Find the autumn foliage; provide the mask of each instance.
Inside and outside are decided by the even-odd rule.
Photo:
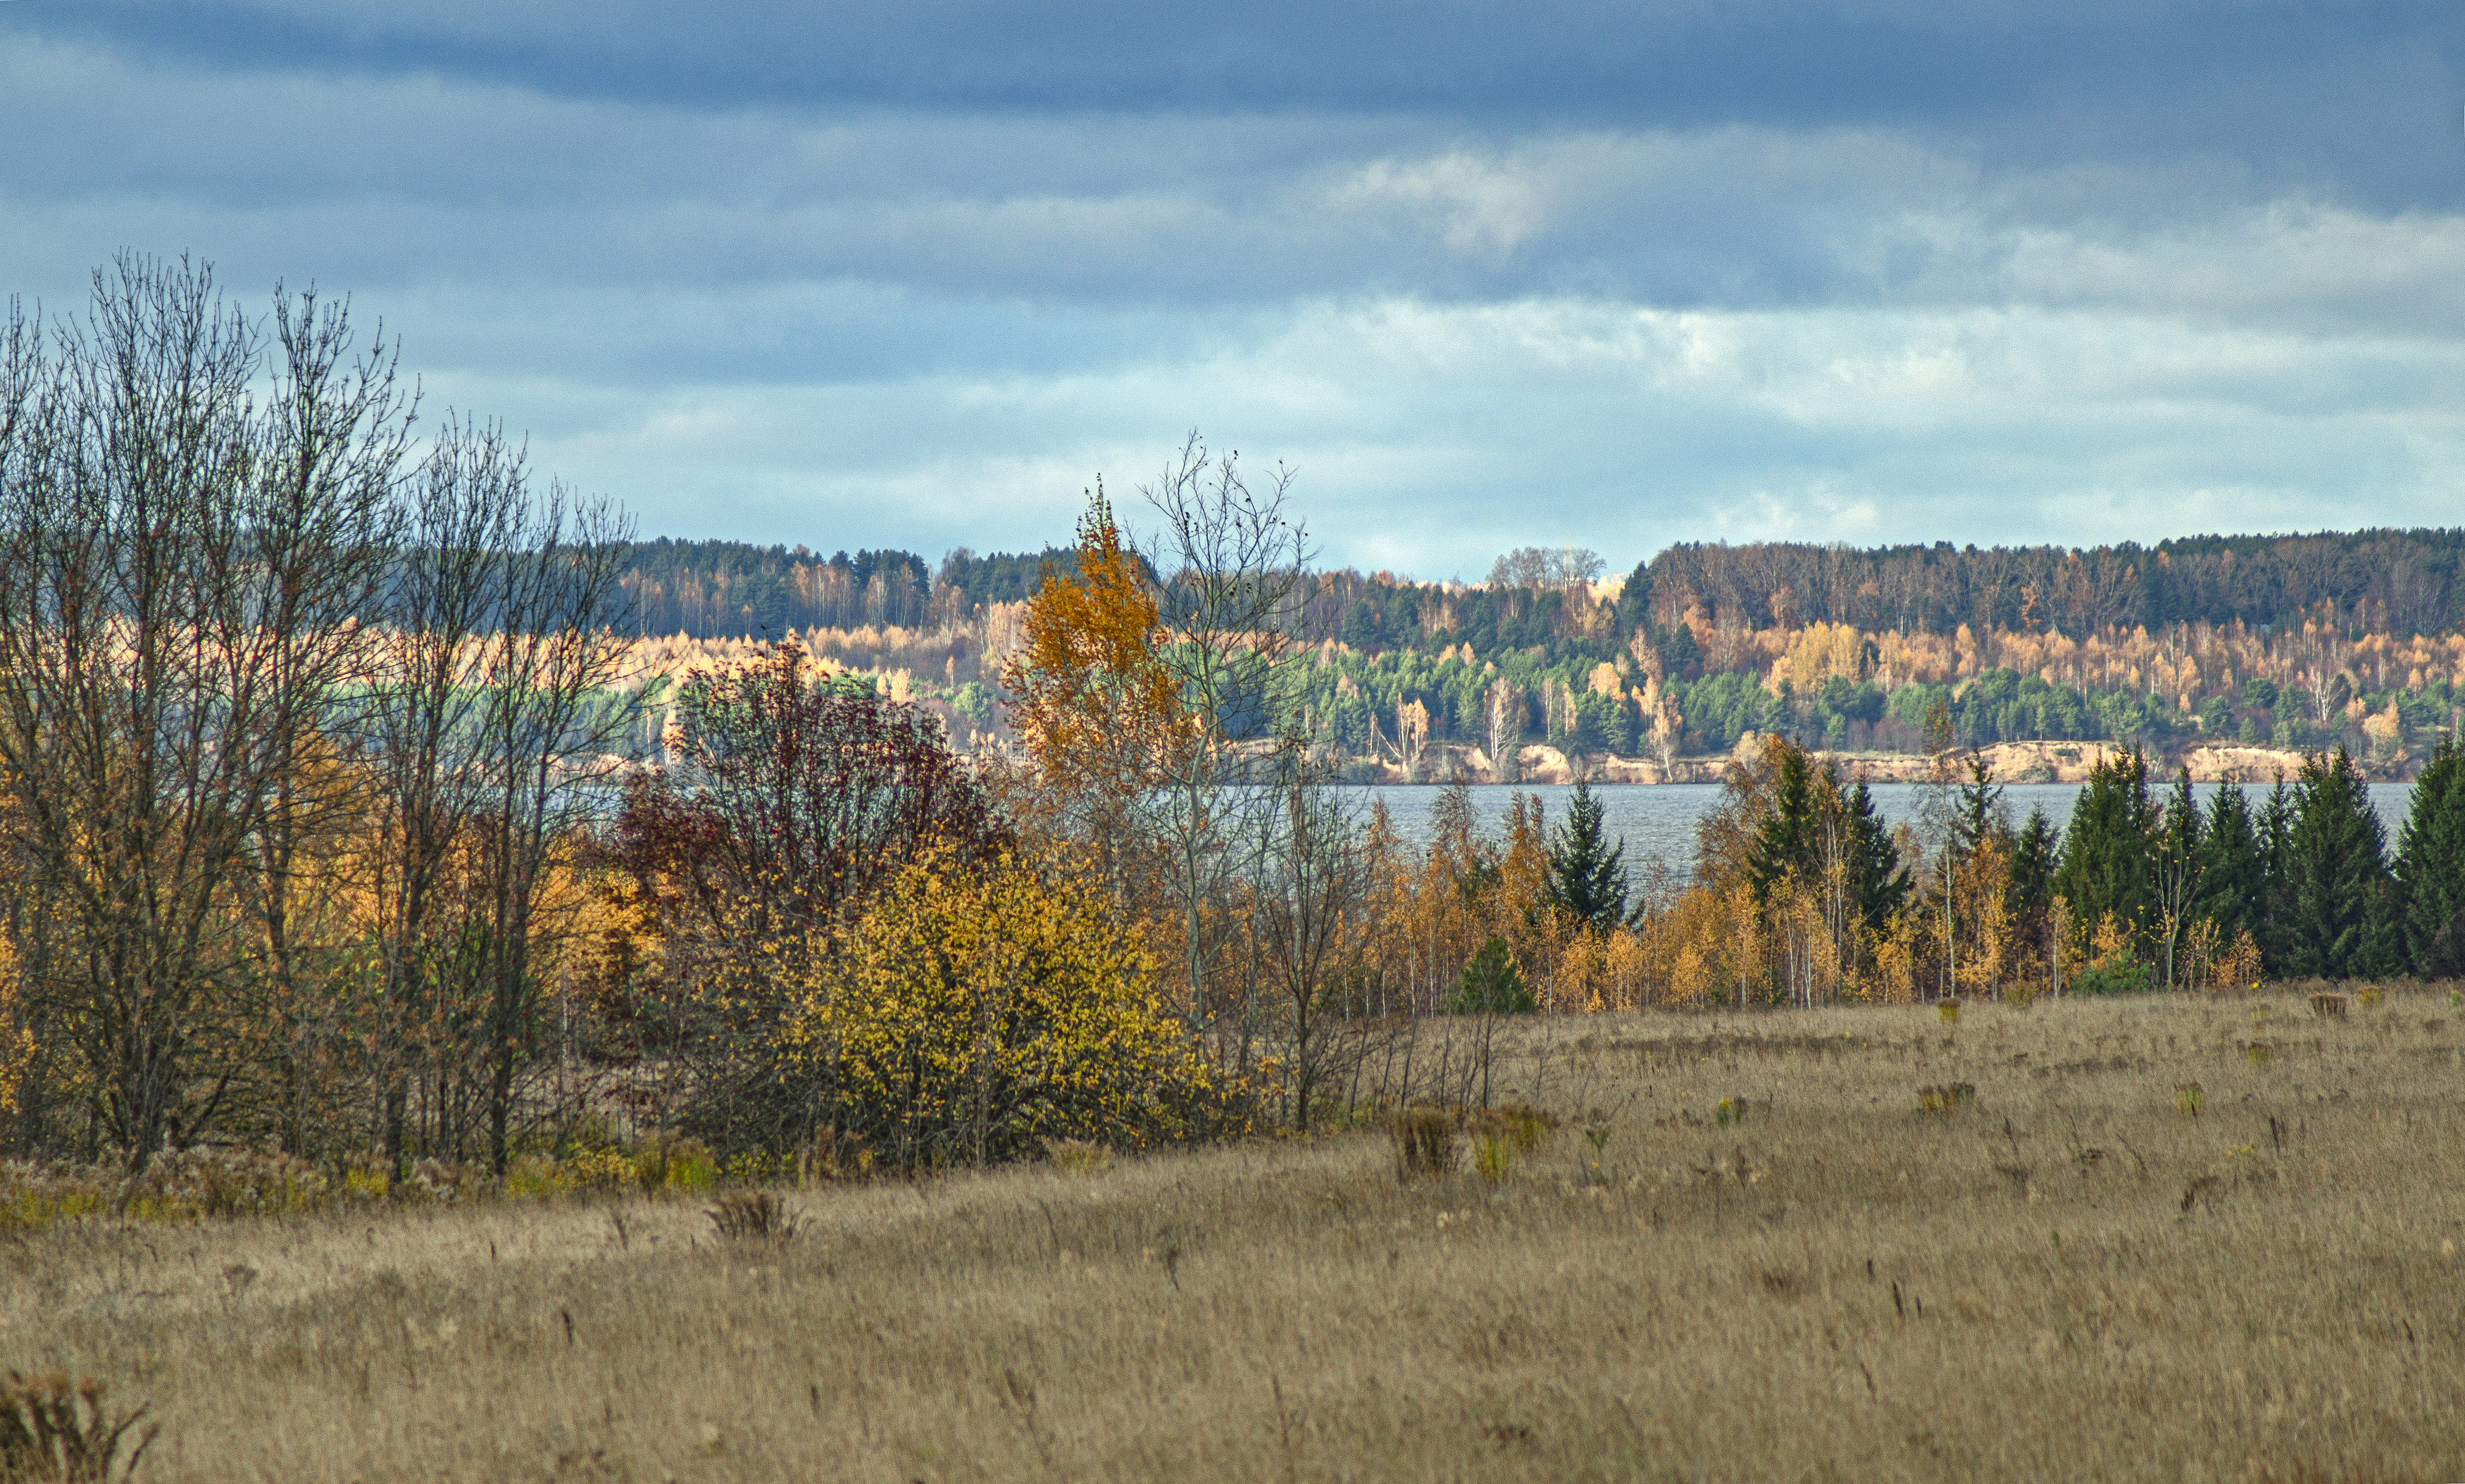
[[[1077,816],[1080,831],[1100,846],[1119,848],[1133,796],[1155,786],[1172,753],[1188,745],[1195,729],[1177,678],[1157,653],[1164,641],[1156,597],[1099,490],[1078,523],[1077,573],[1051,571],[1026,610],[1023,646],[1005,668],[1004,682],[1013,698],[1009,714],[1043,788],[1032,796]]]

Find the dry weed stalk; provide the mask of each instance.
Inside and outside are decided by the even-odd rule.
[[[70,1378],[57,1372],[29,1378],[12,1371],[0,1389],[0,1484],[105,1484],[116,1476],[123,1480],[131,1476],[156,1435],[157,1426],[144,1426],[123,1464],[119,1459],[120,1449],[146,1414],[144,1405],[116,1418],[103,1405],[104,1386],[92,1377]]]

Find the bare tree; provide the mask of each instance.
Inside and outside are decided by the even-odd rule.
[[[1163,521],[1151,562],[1161,579],[1158,606],[1162,661],[1178,680],[1190,725],[1155,766],[1156,786],[1138,796],[1144,832],[1158,843],[1166,893],[1181,921],[1190,1023],[1204,1020],[1206,976],[1227,939],[1216,909],[1237,865],[1236,847],[1263,837],[1257,816],[1278,806],[1271,791],[1243,786],[1268,758],[1291,745],[1279,716],[1293,704],[1285,674],[1299,653],[1293,629],[1304,574],[1314,554],[1304,528],[1286,509],[1295,472],[1281,465],[1255,491],[1239,470],[1237,454],[1213,454],[1193,431],[1174,462],[1143,493]]]
[[[519,503],[512,541],[495,565],[498,626],[480,644],[474,680],[482,698],[480,776],[485,791],[476,855],[480,896],[475,935],[481,945],[489,1159],[500,1174],[506,1166],[519,1075],[538,1047],[538,1008],[544,996],[536,951],[561,934],[563,925],[542,920],[555,851],[583,825],[587,798],[604,794],[616,762],[611,754],[632,728],[631,705],[612,689],[624,673],[630,647],[618,629],[623,564],[633,534],[631,521],[606,500],[580,499],[553,484],[543,501]]]
[[[1258,837],[1248,920],[1257,942],[1257,958],[1274,980],[1295,1127],[1305,1129],[1339,1067],[1342,1028],[1359,1008],[1347,1002],[1347,966],[1356,961],[1358,919],[1369,885],[1358,813],[1330,784],[1326,764],[1303,745],[1278,751],[1276,776],[1268,787],[1276,807],[1257,815]]]
[[[58,325],[50,343],[11,309],[7,476],[0,488],[0,770],[12,796],[11,825],[70,938],[40,991],[73,1036],[95,1099],[88,1144],[107,1136],[137,1165],[202,1130],[219,1112],[232,1069],[208,1065],[205,1027],[215,989],[230,981],[240,957],[220,900],[259,823],[280,749],[268,743],[280,705],[258,670],[260,611],[237,577],[263,574],[250,506],[261,451],[249,391],[258,368],[257,336],[201,268],[125,255],[95,279],[95,302],[86,319]]]
[[[387,1072],[386,1147],[400,1169],[417,1143],[458,1150],[482,1128],[490,1160],[501,1170],[508,1153],[520,1074],[534,1045],[541,990],[535,957],[553,851],[573,826],[633,714],[611,692],[627,649],[614,625],[628,522],[606,503],[576,503],[560,486],[535,498],[522,453],[495,426],[450,422],[436,439],[411,504],[394,592],[376,737],[384,845],[375,872],[391,1061]]]
[[[414,1084],[427,1110],[438,1107],[438,1069],[453,1059],[441,1027],[452,938],[447,926],[455,858],[470,821],[482,803],[483,774],[475,764],[482,698],[469,682],[473,650],[492,621],[489,568],[507,539],[522,485],[518,454],[493,429],[449,420],[434,440],[411,495],[386,622],[370,737],[378,797],[373,809],[378,844],[369,865],[382,972],[383,1142],[399,1177],[406,1172],[420,1133],[412,1127]]]
[[[7,859],[8,926],[44,1041],[86,1103],[86,1153],[112,1143],[132,1163],[250,1120],[300,1152],[345,1096],[338,1066],[381,1087],[388,1145],[403,1159],[415,1073],[478,1110],[501,1165],[520,1068],[535,1032],[545,882],[598,760],[632,719],[608,690],[625,649],[610,625],[625,522],[609,507],[530,496],[520,456],[495,430],[450,422],[423,463],[410,451],[414,406],[382,333],[362,346],[343,303],[276,290],[268,335],[224,299],[206,267],[125,255],[98,276],[87,315],[47,326],[12,303],[0,326],[0,858]],[[358,963],[369,899],[380,954],[374,972]]]
[[[1519,776],[1517,753],[1523,722],[1521,689],[1501,676],[1494,680],[1484,694],[1482,714],[1494,783],[1513,783]]]
[[[302,867],[352,823],[362,802],[359,771],[344,765],[365,712],[379,631],[373,623],[390,567],[415,399],[396,387],[394,349],[382,339],[356,354],[347,303],[321,302],[313,290],[295,298],[277,288],[273,312],[275,382],[260,426],[255,474],[243,493],[239,538],[227,547],[213,585],[222,595],[217,641],[236,653],[235,676],[261,693],[263,796],[257,827],[248,834],[240,903],[254,929],[252,983],[277,1138],[292,1153],[306,1152],[311,1101],[335,1092],[333,1073],[351,1013],[344,989],[356,977],[347,935],[301,931],[300,915],[323,916],[331,903],[300,900]]]

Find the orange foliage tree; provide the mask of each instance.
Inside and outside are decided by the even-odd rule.
[[[1049,831],[1089,845],[1117,897],[1127,897],[1138,800],[1161,783],[1171,754],[1188,745],[1195,728],[1176,676],[1159,655],[1159,607],[1150,584],[1123,539],[1099,483],[1077,525],[1078,571],[1073,576],[1049,565],[1025,615],[1023,648],[1005,665],[1003,680],[1012,697],[1010,714],[1041,786],[1022,801]]]

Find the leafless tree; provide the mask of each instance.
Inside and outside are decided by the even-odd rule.
[[[627,653],[615,624],[627,521],[606,503],[576,502],[559,486],[535,496],[522,451],[492,425],[451,421],[436,439],[411,504],[395,587],[375,727],[385,847],[376,871],[391,1058],[384,1111],[387,1150],[399,1168],[417,1145],[456,1149],[483,1129],[490,1160],[501,1170],[507,1158],[520,1075],[534,1046],[541,991],[534,958],[553,852],[603,778],[604,759],[632,725],[631,707],[611,695]]]
[[[496,430],[449,422],[424,460],[411,447],[415,406],[382,332],[363,345],[342,302],[277,290],[267,331],[223,299],[208,267],[128,255],[98,275],[90,311],[48,325],[12,303],[0,325],[0,844],[9,922],[44,1047],[86,1103],[85,1152],[113,1144],[133,1163],[245,1120],[301,1152],[311,1125],[339,1128],[337,1064],[378,1088],[389,1146],[403,1159],[415,1074],[472,1102],[501,1165],[519,1075],[534,1037],[546,876],[599,760],[632,718],[609,686],[626,651],[611,624],[625,521],[608,506],[531,494],[520,455]],[[354,912],[373,899],[379,968],[362,971]]]
[[[261,675],[266,573],[291,561],[259,548],[309,536],[260,531],[261,427],[249,394],[259,366],[257,336],[202,267],[127,256],[96,277],[92,310],[45,336],[11,309],[6,479],[0,479],[0,765],[11,796],[11,826],[70,939],[39,990],[77,1045],[95,1100],[88,1142],[108,1136],[137,1165],[212,1121],[230,1086],[232,1068],[211,1066],[203,1028],[214,991],[232,981],[243,953],[220,909],[280,769],[281,680]]]
[[[1143,493],[1163,522],[1149,559],[1158,575],[1162,659],[1178,680],[1192,725],[1186,740],[1159,760],[1158,786],[1138,799],[1142,831],[1158,844],[1166,896],[1182,919],[1189,1017],[1204,1019],[1207,973],[1228,940],[1219,908],[1244,843],[1263,837],[1258,816],[1280,806],[1269,790],[1247,786],[1292,743],[1284,714],[1293,707],[1285,676],[1302,651],[1293,628],[1303,578],[1314,553],[1303,526],[1287,512],[1294,472],[1280,465],[1255,490],[1239,470],[1237,453],[1214,454],[1193,431],[1174,461]]]
[[[353,957],[337,935],[300,932],[297,918],[327,905],[300,899],[303,858],[346,827],[362,802],[358,771],[343,765],[364,717],[380,628],[374,624],[394,553],[415,399],[397,386],[395,352],[380,333],[366,348],[357,348],[346,304],[276,289],[273,314],[274,385],[259,424],[254,476],[242,490],[241,533],[211,581],[222,597],[218,641],[240,654],[233,670],[261,694],[263,797],[257,826],[248,834],[239,902],[254,931],[251,1004],[266,1039],[265,1072],[277,1136],[286,1149],[304,1154],[310,1136],[310,1103],[336,1091],[334,1061],[344,1053]]]
[[[1312,1114],[1342,1069],[1343,1027],[1361,1010],[1347,996],[1360,916],[1369,885],[1358,812],[1331,784],[1327,764],[1303,745],[1279,751],[1276,775],[1265,787],[1276,807],[1260,812],[1248,923],[1257,941],[1257,958],[1272,981],[1295,1127],[1309,1128]]]

